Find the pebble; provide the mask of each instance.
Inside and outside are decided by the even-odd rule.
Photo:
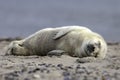
[[[58,64],[57,67],[62,67],[64,65],[62,64]]]
[[[37,79],[41,78],[40,77],[40,75],[38,74],[34,74],[33,77]]]
[[[55,65],[51,65],[51,67],[57,67]]]
[[[41,70],[39,69],[41,68],[37,68],[32,71],[34,72]]]
[[[40,68],[36,68],[27,72],[30,74],[31,73],[34,73],[40,70]]]
[[[44,63],[40,64],[37,65],[41,66],[45,66],[46,64],[47,63]]]
[[[31,80],[27,78],[26,78],[23,80]]]
[[[7,73],[4,78],[6,80],[18,80],[19,75],[15,72],[10,72],[12,73]]]
[[[73,67],[69,66],[66,67],[69,69],[73,69]]]
[[[63,76],[69,76],[71,74],[68,72],[63,72]]]
[[[64,80],[72,80],[68,77],[64,77]]]
[[[53,64],[48,64],[46,65],[45,66],[45,67],[49,67]]]

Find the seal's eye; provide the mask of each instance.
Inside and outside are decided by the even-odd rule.
[[[89,44],[88,46],[87,44],[87,49],[90,53],[93,52],[94,52],[95,48],[95,46],[91,44]]]

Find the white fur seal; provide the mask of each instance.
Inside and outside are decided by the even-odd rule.
[[[43,29],[22,40],[16,41],[11,42],[8,47],[6,53],[6,54],[21,55],[38,55],[42,56],[47,55],[56,55],[67,54],[71,56],[75,56],[80,58],[82,58],[77,61],[81,62],[85,62],[88,61],[88,62],[93,60],[97,58],[101,59],[105,58],[105,57],[107,50],[107,45],[104,39],[98,34],[85,27],[79,26],[64,26],[66,27],[53,28],[49,28]]]

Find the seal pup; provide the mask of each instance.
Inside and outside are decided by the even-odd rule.
[[[13,54],[14,55],[20,55],[24,56],[33,55],[38,55],[42,56],[49,55],[59,55],[66,54],[72,56],[79,57],[78,62],[88,62],[92,61],[96,59],[104,59],[107,51],[107,45],[105,41],[102,36],[97,33],[96,33],[85,27],[79,26],[66,26],[64,27],[52,28],[48,28],[40,30],[37,32],[22,40],[14,41],[13,41],[9,44],[7,49],[6,52],[7,55]]]

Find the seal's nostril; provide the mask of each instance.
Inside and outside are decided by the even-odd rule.
[[[94,51],[95,49],[94,45],[90,44],[87,46],[87,49],[90,53]]]

